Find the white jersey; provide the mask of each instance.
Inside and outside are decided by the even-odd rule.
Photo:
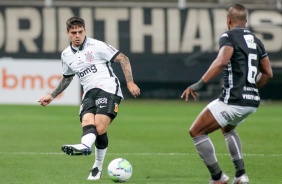
[[[85,95],[90,89],[99,88],[105,91],[110,93],[115,94],[123,98],[122,92],[120,87],[120,83],[113,71],[111,64],[113,60],[119,53],[117,49],[101,41],[87,37],[86,37],[84,41],[80,47],[76,49],[71,45],[64,50],[61,55],[63,74],[65,77],[77,75],[84,90],[83,99]]]

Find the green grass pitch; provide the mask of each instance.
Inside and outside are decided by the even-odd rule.
[[[93,154],[89,156],[73,157],[61,153],[61,144],[75,144],[80,142],[81,134],[81,129],[78,114],[79,106],[59,106],[51,105],[47,107],[15,105],[0,105],[0,147],[0,184],[75,184],[90,183],[113,184],[107,174],[107,166],[113,158],[123,157],[130,161],[133,167],[133,176],[125,183],[138,184],[207,184],[210,177],[208,171],[197,154],[188,132],[188,128],[201,110],[209,102],[185,102],[181,100],[149,100],[125,100],[121,103],[118,116],[108,130],[109,140],[109,146],[103,167],[104,171],[100,181],[86,181],[94,160]],[[282,152],[281,136],[282,116],[282,103],[262,103],[257,112],[251,116],[241,125],[237,129],[242,141],[246,170],[252,184],[281,184]],[[210,135],[215,147],[219,163],[223,171],[227,173],[232,181],[234,174],[234,168],[227,150],[223,136],[217,131]]]

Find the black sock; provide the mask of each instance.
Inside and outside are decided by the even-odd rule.
[[[244,173],[245,175],[245,169],[240,170],[236,171],[235,176],[235,177],[239,177],[243,175]]]
[[[244,162],[243,159],[241,159],[233,161],[234,165],[236,170],[235,177],[239,177],[243,175],[244,174],[245,174]]]
[[[218,174],[214,175],[211,176],[213,180],[217,181],[218,180],[221,178],[222,172],[221,170]]]

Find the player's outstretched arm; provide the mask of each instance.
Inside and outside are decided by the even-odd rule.
[[[63,76],[56,89],[50,94],[44,96],[37,101],[43,106],[46,106],[52,102],[53,100],[54,99],[63,91],[68,87],[71,82],[73,78],[74,77],[69,77],[67,78]]]
[[[121,53],[119,54],[118,54],[114,60],[115,62],[119,62],[123,71],[126,80],[127,86],[127,87],[129,91],[135,98],[140,95],[140,90],[138,86],[134,83],[133,78],[131,66],[128,57]]]
[[[221,73],[222,71],[226,66],[230,60],[234,50],[233,47],[229,46],[223,46],[219,51],[219,52],[216,59],[213,62],[209,68],[203,76],[199,81],[186,88],[186,90],[182,93],[181,98],[184,98],[186,102],[187,101],[188,101],[190,94],[196,101],[196,99],[198,95],[197,91],[198,91],[209,81]]]

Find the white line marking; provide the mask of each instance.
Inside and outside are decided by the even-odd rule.
[[[120,155],[145,156],[198,156],[198,154],[194,153],[107,153],[107,155]],[[59,152],[0,152],[0,155],[65,155],[65,153]],[[258,157],[282,157],[282,154],[243,154],[243,156]],[[215,154],[218,156],[231,156],[228,154]]]

